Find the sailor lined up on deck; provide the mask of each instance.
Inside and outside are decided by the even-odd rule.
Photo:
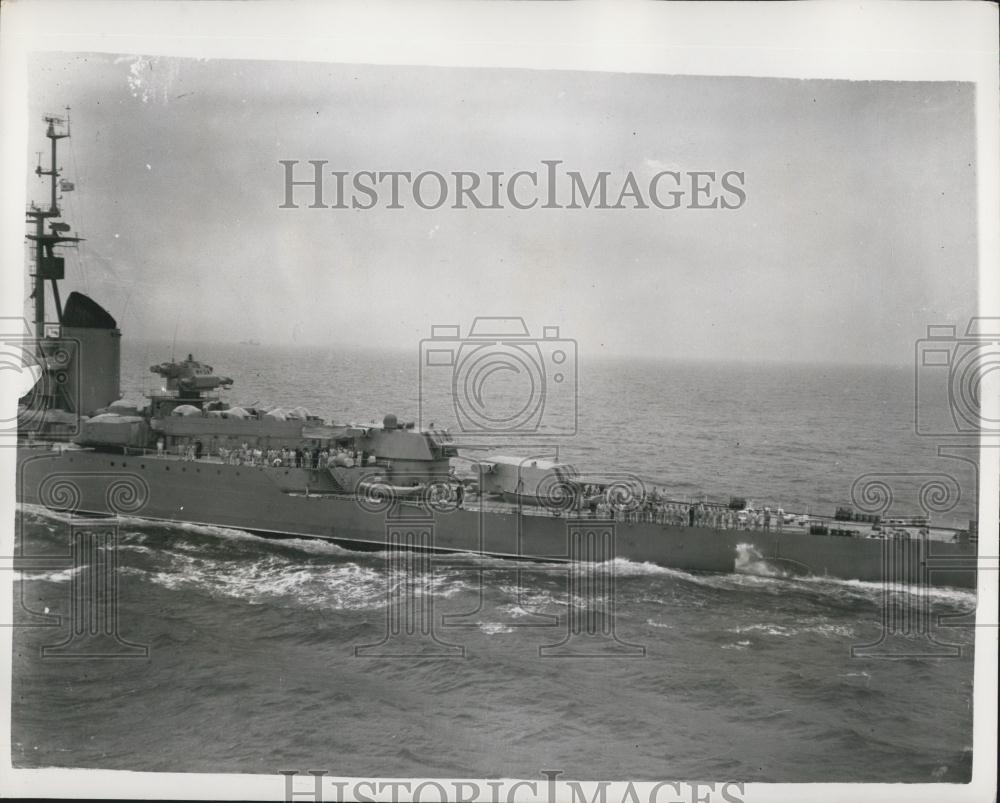
[[[750,509],[742,512],[705,502],[693,503],[668,502],[667,492],[654,488],[639,506],[610,501],[606,489],[600,486],[584,485],[575,505],[575,509],[593,519],[620,520],[626,522],[644,521],[663,525],[701,527],[719,529],[763,529],[769,532],[773,517],[778,531],[782,529],[785,513],[781,507],[774,514],[769,507],[759,510]]]
[[[329,455],[328,450],[315,447],[311,450],[299,448],[293,449],[286,447],[263,450],[258,447],[250,447],[245,443],[239,448],[219,447],[217,451],[222,462],[237,465],[265,465],[275,467],[293,467],[316,468],[325,466]]]
[[[339,449],[335,451],[315,445],[311,448],[305,447],[290,447],[272,448],[265,450],[245,444],[238,448],[218,447],[217,454],[223,463],[238,465],[264,465],[272,467],[323,469],[333,465],[336,459],[339,465],[352,466],[370,465],[374,458],[363,451]],[[195,459],[202,455],[195,444]],[[181,455],[188,453],[183,450],[189,447],[182,447]]]

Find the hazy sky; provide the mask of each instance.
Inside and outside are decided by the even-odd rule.
[[[972,84],[692,77],[488,69],[414,68],[54,54],[36,57],[31,78],[30,165],[47,145],[40,116],[71,105],[73,136],[63,149],[64,177],[78,184],[64,199],[64,215],[88,241],[68,261],[64,291],[84,289],[109,308],[129,337],[189,340],[260,340],[268,343],[353,344],[414,348],[435,323],[468,326],[476,315],[523,315],[534,333],[551,324],[579,342],[579,355],[635,353],[673,358],[907,363],[927,323],[962,323],[976,308],[975,139]],[[629,171],[645,182],[660,169],[742,171],[747,201],[739,210],[645,209],[424,210],[412,204],[401,210],[278,209],[284,197],[282,159],[325,159],[330,170],[539,171],[545,158],[590,177],[610,170],[609,186],[619,186]],[[45,184],[29,175],[29,197],[45,200]]]

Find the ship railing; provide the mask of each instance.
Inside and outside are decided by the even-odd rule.
[[[688,511],[692,503],[678,500],[662,499],[651,507],[632,511],[608,510],[591,511],[587,506],[565,510],[539,505],[525,505],[481,497],[474,493],[467,493],[462,504],[462,510],[581,520],[609,520],[624,524],[648,523],[668,527],[691,527]],[[813,523],[829,524],[835,527],[848,523],[838,521],[832,516],[785,512],[796,521],[778,523],[776,515],[768,527],[761,521],[740,521],[735,511],[730,512],[725,504],[706,503],[704,507],[710,514],[706,516],[697,516],[693,526],[700,529],[713,529],[725,531],[807,533]],[[155,457],[177,461],[190,461],[222,465],[231,463],[222,459],[219,455],[203,452],[201,456],[193,458],[175,448],[166,449],[161,453],[157,449],[129,447],[123,451],[129,456]],[[952,535],[957,531],[952,528],[930,527],[926,517],[907,517],[904,526],[932,529],[937,536]],[[349,499],[353,498],[353,494],[324,491],[321,495]],[[267,463],[241,463],[248,467],[272,468]],[[304,465],[296,468],[317,470],[314,466]],[[420,503],[403,500],[403,504],[416,505]],[[838,530],[836,534],[843,535],[846,531]],[[855,530],[856,537],[865,537]],[[905,531],[897,526],[900,535]],[[281,468],[295,468],[284,464]]]
[[[463,508],[472,511],[511,513],[552,518],[567,518],[577,520],[591,520],[614,521],[626,525],[643,523],[659,525],[665,527],[690,527],[686,503],[681,510],[670,511],[662,508],[642,509],[638,510],[602,509],[592,511],[587,507],[564,510],[538,505],[520,505],[510,502],[467,496]],[[718,514],[714,517],[696,518],[694,527],[724,530],[764,531],[763,522],[756,529],[752,524],[740,523],[735,519],[727,520]],[[776,524],[768,528],[777,531]],[[796,529],[791,525],[784,525],[790,529]],[[666,502],[665,504],[682,504]]]

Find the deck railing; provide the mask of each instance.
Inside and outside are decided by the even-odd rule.
[[[606,505],[600,511],[592,511],[587,507],[568,510],[540,505],[520,504],[482,497],[467,491],[461,507],[464,511],[498,513],[579,520],[612,521],[624,524],[649,523],[675,527],[691,527],[688,510],[692,502],[662,498],[651,507],[643,507],[637,510],[608,509]],[[841,525],[848,524],[830,516],[786,512],[786,516],[792,516],[796,521],[780,521],[777,515],[773,515],[769,526],[762,521],[740,521],[735,511],[720,503],[704,503],[702,514],[696,516],[693,526],[706,529],[805,533],[817,523],[841,526],[834,534],[843,535],[861,532],[856,529],[843,529]],[[312,465],[311,458],[297,467],[292,460],[279,466],[272,466],[263,461],[258,463],[224,460],[217,454],[202,453],[201,457],[192,457],[176,448],[163,450],[127,447],[122,449],[127,456],[216,464],[233,464],[263,469],[280,468],[297,468],[315,471],[326,470]],[[352,499],[355,494],[348,492],[310,490],[304,487],[302,496],[319,496]],[[949,534],[959,532],[951,528],[934,527],[934,530]],[[60,442],[47,448],[70,449],[75,448]],[[419,502],[403,499],[400,504],[417,507]],[[926,519],[913,517],[913,521],[927,527]]]

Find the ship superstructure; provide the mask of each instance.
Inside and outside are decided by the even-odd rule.
[[[71,134],[68,110],[67,115],[45,115],[46,135],[50,142],[48,167],[37,166],[35,174],[49,179],[49,200],[47,205],[31,203],[25,212],[31,230],[26,235],[31,245],[31,265],[35,358],[33,366],[40,377],[23,405],[29,411],[21,417],[19,431],[58,437],[68,437],[75,434],[79,418],[118,399],[120,395],[120,331],[114,318],[96,301],[79,292],[71,293],[63,306],[58,283],[65,277],[64,248],[76,246],[83,239],[73,234],[69,223],[61,219],[60,193],[74,191],[74,184],[62,178],[57,158],[58,142]],[[47,314],[47,287],[53,298],[54,316]]]

